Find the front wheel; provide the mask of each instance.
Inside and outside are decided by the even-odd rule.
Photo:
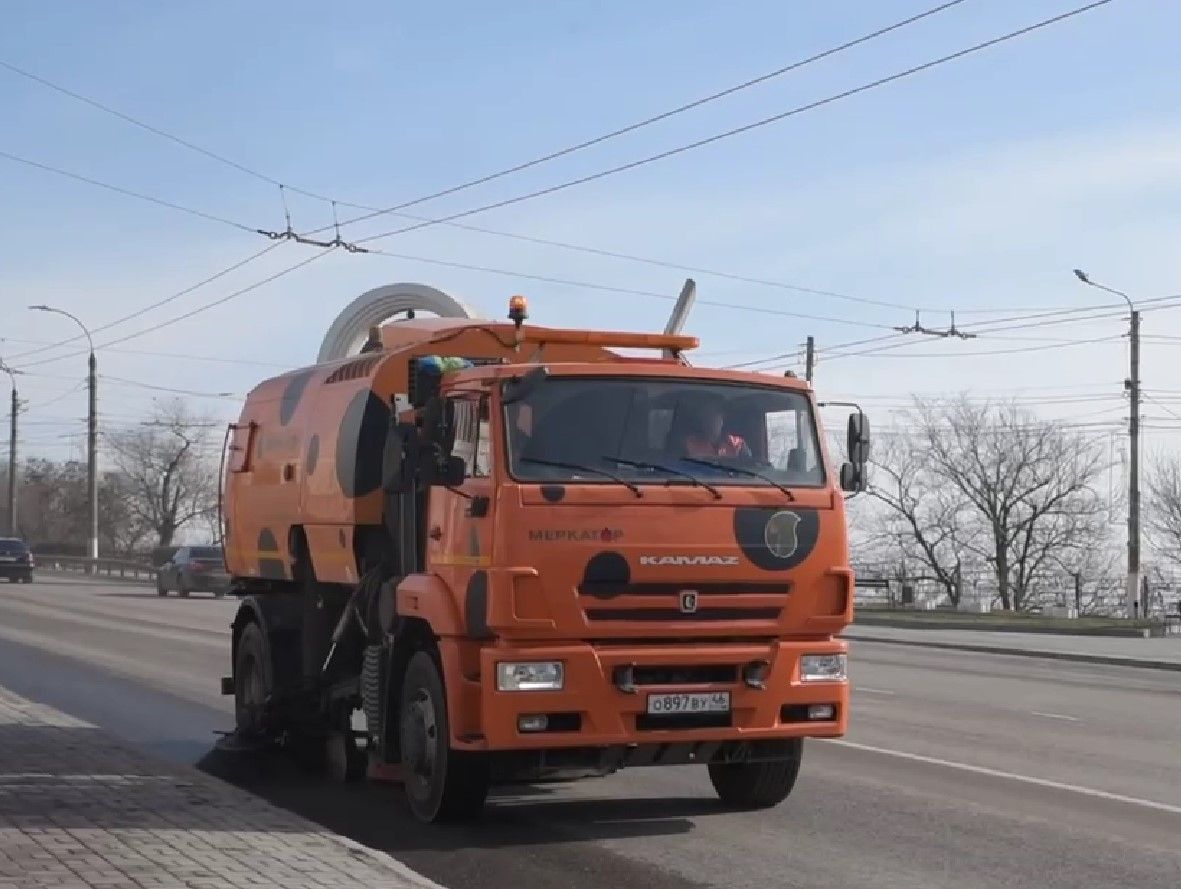
[[[763,762],[729,763],[713,763],[708,766],[709,776],[720,800],[727,806],[739,809],[765,809],[779,804],[790,795],[798,776],[802,755],[802,739],[793,739],[781,743],[784,758]]]
[[[158,596],[162,597],[167,595],[168,591],[162,574],[158,574],[156,581],[156,589]]]
[[[436,660],[429,653],[421,651],[413,655],[407,667],[401,693],[399,729],[401,760],[405,791],[410,809],[418,820],[425,822],[470,820],[481,813],[487,795],[490,777],[487,759],[482,755],[451,749],[450,735],[444,686]]]

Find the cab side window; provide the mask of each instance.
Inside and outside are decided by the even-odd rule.
[[[463,459],[466,467],[466,476],[470,478],[488,477],[490,473],[490,453],[489,402],[487,397],[461,396],[453,399],[455,434],[453,454]]]

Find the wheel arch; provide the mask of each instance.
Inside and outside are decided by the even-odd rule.
[[[284,591],[247,595],[242,601],[232,622],[231,668],[236,671],[239,645],[242,633],[250,623],[259,625],[272,678],[278,689],[298,682],[300,677],[298,641],[301,631],[300,599],[295,595]]]

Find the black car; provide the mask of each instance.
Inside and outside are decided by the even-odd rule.
[[[229,587],[229,577],[226,571],[223,553],[219,546],[183,546],[178,548],[173,556],[157,569],[157,593],[164,597],[170,589],[176,589],[180,596],[186,597],[193,591],[210,592],[219,597],[225,594]]]
[[[29,583],[33,582],[33,574],[34,562],[32,554],[25,542],[17,538],[0,538],[0,578],[5,577],[12,583],[18,582]]]

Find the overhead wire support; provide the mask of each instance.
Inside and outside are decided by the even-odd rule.
[[[916,333],[942,338],[958,338],[963,340],[976,338],[977,334],[958,330],[955,323],[955,315],[954,311],[950,313],[951,317],[950,327],[944,330],[923,327],[920,321],[920,313],[916,310],[914,324],[904,327],[894,327],[896,331],[903,334]]]
[[[342,248],[350,253],[367,253],[371,251],[354,243],[344,241],[341,236],[339,220],[337,216],[337,201],[325,198],[332,206],[335,237],[330,241],[318,240],[294,231],[290,212],[286,198],[286,186],[280,183],[278,187],[282,204],[286,228],[280,232],[263,229],[254,229],[256,233],[275,241],[289,240],[301,244],[322,248]],[[314,231],[324,231],[323,227]]]

